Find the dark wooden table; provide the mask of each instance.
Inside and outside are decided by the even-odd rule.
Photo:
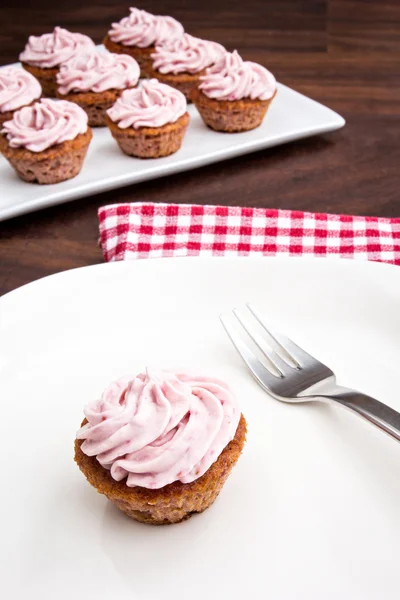
[[[264,64],[276,75],[278,80],[327,105],[345,117],[348,125],[338,132],[263,151],[204,168],[79,200],[0,223],[0,294],[43,276],[66,269],[102,262],[102,256],[98,244],[97,208],[107,202],[145,200],[273,207],[392,217],[400,216],[400,3],[395,0],[169,0],[141,0],[139,7],[160,14],[171,14],[183,23],[187,31],[197,36],[216,40],[231,50],[237,48],[245,58]],[[41,34],[58,25],[87,34],[99,43],[112,20],[118,20],[128,12],[129,2],[101,0],[66,0],[62,3],[46,0],[36,0],[33,5],[26,0],[5,0],[0,11],[0,64],[15,62],[29,34]]]

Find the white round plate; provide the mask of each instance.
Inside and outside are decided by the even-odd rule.
[[[398,554],[400,527],[400,445],[348,412],[321,404],[287,405],[271,399],[255,383],[228,340],[218,320],[219,313],[252,300],[275,325],[336,371],[340,383],[366,392],[399,410],[400,268],[352,261],[285,259],[194,259],[184,258],[107,264],[61,273],[16,290],[0,299],[0,368],[2,487],[0,510],[1,528],[1,587],[7,599],[53,600],[76,599],[163,600],[270,599],[282,600],[399,600]],[[209,510],[179,525],[156,527],[138,524],[113,507],[88,484],[73,462],[73,443],[85,403],[98,397],[112,379],[141,370],[147,365],[166,368],[183,367],[224,377],[236,391],[249,428],[247,447],[215,504]]]

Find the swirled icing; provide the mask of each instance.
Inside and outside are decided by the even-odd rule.
[[[175,481],[190,483],[203,475],[217,459],[226,446],[234,437],[240,418],[240,411],[233,393],[226,384],[216,379],[179,373],[148,371],[131,379],[126,377],[110,385],[99,400],[86,406],[84,413],[88,422],[77,432],[77,438],[84,440],[80,448],[87,456],[95,456],[103,467],[110,470],[111,475],[117,482],[125,479],[128,487],[140,486],[150,489],[158,489]]]
[[[183,26],[173,18],[168,16],[157,16],[136,8],[130,8],[130,14],[117,23],[113,23],[111,29],[108,33],[110,39],[114,42],[129,46],[136,46],[142,48],[164,43],[164,42],[181,37],[184,31]]]
[[[70,140],[87,131],[88,118],[86,112],[76,104],[65,101],[56,101],[49,99],[43,99],[30,106],[24,107],[14,113],[13,119],[4,123],[2,131],[6,136],[10,147],[15,148],[23,147],[33,152],[40,152],[54,145]]]
[[[143,82],[140,87],[124,91],[115,103],[107,112],[108,115],[112,121],[118,124],[119,128],[124,129],[130,127],[137,129],[141,127],[159,127],[169,123],[174,123],[186,112],[187,104],[185,96],[178,90],[167,85],[161,83],[154,79]]]
[[[109,89],[123,89],[135,86],[139,80],[140,70],[138,63],[130,56],[122,54],[114,54],[92,50],[75,56],[60,66],[60,70],[57,76],[58,92],[65,95],[73,91],[76,92],[83,91],[102,92]]]
[[[88,36],[78,33],[73,33],[60,27],[55,27],[54,31],[40,36],[30,36],[24,50],[19,57],[21,61],[31,65],[43,68],[51,68],[56,67],[78,53],[94,48],[94,43]]]
[[[0,69],[0,112],[13,111],[29,104],[40,97],[42,92],[40,84],[35,77],[26,71],[20,68],[10,67]]]
[[[188,34],[184,34],[181,38],[165,44],[156,47],[155,51],[151,56],[153,60],[153,68],[163,74],[171,73],[175,74],[182,73],[190,73],[192,74],[200,72],[214,64],[218,64],[222,59],[226,51],[220,44],[194,37]]]
[[[204,94],[210,98],[221,100],[239,100],[245,98],[264,100],[272,98],[276,90],[276,81],[273,75],[264,67],[256,63],[248,61],[244,61],[236,51],[232,53],[226,53],[221,62],[208,69],[205,75],[201,76],[201,81],[199,88]]]

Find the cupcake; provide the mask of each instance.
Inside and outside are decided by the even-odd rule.
[[[39,80],[42,87],[44,96],[55,97],[57,88],[56,79],[60,64],[68,60],[80,52],[94,48],[94,43],[88,36],[78,33],[72,33],[67,30],[56,26],[53,32],[39,36],[30,36],[24,50],[19,57],[23,67]]]
[[[140,75],[140,69],[135,59],[128,55],[114,54],[93,50],[75,56],[61,65],[57,78],[57,97],[63,99],[74,102],[83,108],[88,115],[90,126],[106,126],[106,110],[114,104],[122,90],[136,86]]]
[[[130,517],[138,521],[159,525],[179,522],[206,509],[214,502],[242,451],[246,436],[246,422],[238,407],[233,393],[225,383],[216,379],[164,372],[152,372],[148,370],[132,379],[124,378],[110,385],[100,399],[87,405],[84,411],[85,418],[77,434],[75,444],[75,461],[91,485]]]
[[[201,82],[197,90],[192,93],[192,99],[204,122],[211,128],[217,131],[230,132],[237,132],[251,130],[260,125],[277,91],[275,78],[267,69],[256,63],[243,60],[235,50],[233,53],[226,53],[223,60],[218,64],[208,69],[205,75],[200,78]]]
[[[4,122],[12,119],[15,111],[30,104],[40,98],[42,90],[38,81],[31,75],[27,72],[19,68],[13,67],[0,68],[0,129]]]
[[[205,73],[206,68],[221,62],[226,51],[223,46],[215,42],[199,39],[188,34],[184,34],[180,39],[157,46],[152,56],[152,63],[151,76],[181,91],[190,102],[192,91],[197,88],[200,81],[200,76]]]
[[[22,180],[29,182],[36,182],[42,184],[54,184],[72,178],[80,172],[92,135],[91,129],[87,126],[88,120],[87,114],[76,104],[65,101],[56,101],[47,99],[42,100],[15,112],[12,119],[4,123],[0,138],[0,149]]]
[[[151,65],[151,55],[155,49],[155,45],[164,43],[178,38],[182,36],[184,32],[183,26],[173,18],[168,16],[157,16],[136,8],[130,8],[130,15],[124,18],[119,23],[113,23],[111,28],[104,40],[104,44],[112,53],[119,53],[128,54],[137,60],[140,66],[142,78],[148,76],[148,69]]]
[[[116,102],[107,112],[107,124],[113,136],[125,154],[142,158],[157,158],[169,155],[177,151],[180,147],[189,122],[186,100],[183,94],[176,90],[153,79],[143,82],[139,88],[124,91]]]

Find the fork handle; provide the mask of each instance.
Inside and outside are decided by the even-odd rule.
[[[356,413],[398,441],[400,441],[400,413],[381,402],[371,397],[356,391],[344,388],[338,388],[338,390],[332,392],[328,395],[322,396],[324,400],[332,400],[344,407]]]

